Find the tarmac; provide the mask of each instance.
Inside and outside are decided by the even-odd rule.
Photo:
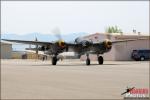
[[[1,98],[4,99],[123,99],[124,95],[121,95],[121,93],[125,92],[126,87],[145,88],[149,88],[149,61],[142,61],[144,62],[136,61],[105,61],[103,65],[98,65],[96,61],[91,61],[91,66],[86,66],[84,61],[73,59],[59,61],[56,66],[51,65],[51,61],[29,60],[15,60],[17,59],[11,60],[1,60]]]

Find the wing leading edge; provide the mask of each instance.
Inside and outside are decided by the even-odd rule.
[[[37,41],[32,41],[20,40],[12,40],[6,39],[2,39],[2,40],[10,42],[21,43],[27,44],[38,45],[51,45],[53,43],[49,42]]]
[[[131,41],[144,40],[149,39],[147,38],[141,38],[137,39],[132,39],[120,40],[112,41],[112,44],[118,43]]]

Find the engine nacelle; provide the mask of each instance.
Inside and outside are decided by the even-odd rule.
[[[104,43],[104,47],[108,50],[110,50],[112,47],[112,42],[110,40],[106,39],[105,41],[104,39],[103,45]]]
[[[62,48],[65,48],[66,45],[64,41],[62,40],[60,40],[56,42],[57,45]]]

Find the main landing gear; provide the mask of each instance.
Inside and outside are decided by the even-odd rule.
[[[98,56],[98,61],[99,65],[103,64],[103,60],[104,61],[102,56]]]
[[[90,65],[90,61],[89,54],[86,54],[87,58],[86,61],[86,65]]]
[[[98,64],[101,65],[102,65],[104,61],[103,57],[98,55],[97,57],[98,61]],[[87,58],[86,61],[86,65],[90,65],[90,61],[89,54],[86,54]]]
[[[52,57],[52,65],[56,65],[58,60],[56,55]]]

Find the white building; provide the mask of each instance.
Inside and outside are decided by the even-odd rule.
[[[1,59],[8,59],[12,58],[12,44],[5,42],[1,42],[1,47],[0,45],[1,49],[0,47],[1,51]]]
[[[109,39],[113,41],[114,40],[121,40],[132,39],[145,38],[145,40],[130,41],[116,44],[113,45],[111,51],[102,55],[103,56],[105,60],[132,60],[131,58],[131,54],[133,50],[140,49],[150,49],[150,36],[134,35],[132,32],[132,35],[123,35],[116,33],[110,34],[112,35],[105,33],[97,33],[87,36],[84,37],[84,38],[92,40],[94,42],[98,42],[102,41],[106,39]],[[97,60],[97,56],[95,55],[90,55],[91,60]],[[86,58],[86,57],[84,54],[82,57],[81,55],[81,60],[85,60]]]

